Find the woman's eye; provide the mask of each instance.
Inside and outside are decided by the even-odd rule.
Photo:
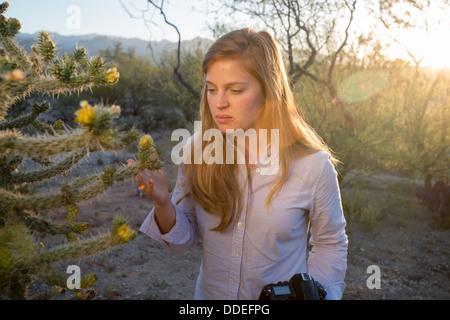
[[[235,94],[239,94],[243,92],[245,90],[241,89],[232,89],[231,92]]]
[[[215,89],[209,88],[207,88],[207,92],[210,93],[214,93],[215,91]]]

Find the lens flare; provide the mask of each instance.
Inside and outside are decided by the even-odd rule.
[[[338,97],[333,98],[333,102],[345,101],[350,102],[357,102],[362,101],[371,97],[377,94],[385,87],[388,82],[390,75],[388,71],[379,69],[374,69],[372,70],[366,70],[358,72],[353,74],[343,81],[339,87],[338,92]],[[341,100],[337,101],[334,101],[336,98]]]

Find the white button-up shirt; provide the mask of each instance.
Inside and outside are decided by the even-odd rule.
[[[346,269],[348,239],[345,232],[345,224],[336,172],[327,153],[321,151],[313,154],[295,159],[291,163],[291,167],[281,191],[272,201],[271,209],[266,211],[265,202],[268,193],[273,187],[276,176],[259,174],[264,165],[259,158],[251,172],[251,192],[250,194],[245,165],[240,165],[237,173],[243,197],[243,209],[237,223],[223,232],[211,231],[220,221],[220,217],[208,213],[190,197],[184,199],[176,206],[177,200],[184,194],[181,188],[174,189],[172,200],[176,210],[176,223],[169,233],[162,235],[156,223],[153,209],[139,230],[158,241],[173,252],[184,253],[191,249],[198,241],[202,241],[203,254],[195,292],[195,299],[257,299],[264,285],[288,280],[296,273],[308,273],[327,289],[327,299],[340,299],[345,287],[344,280]],[[180,169],[177,183],[185,179]],[[307,251],[308,231],[311,250]]]

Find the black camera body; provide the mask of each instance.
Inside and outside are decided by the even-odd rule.
[[[259,296],[259,300],[325,300],[326,290],[321,284],[316,281],[307,273],[300,273],[294,275],[289,281],[279,282],[275,284],[269,284],[264,286]]]

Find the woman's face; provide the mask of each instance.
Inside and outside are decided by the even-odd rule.
[[[264,95],[257,79],[249,73],[248,73],[239,59],[228,59],[224,60],[218,60],[212,63],[207,70],[206,75],[207,99],[212,116],[217,126],[221,132],[226,133],[226,129],[242,129],[245,131],[251,128],[256,128],[256,124],[259,112],[262,108],[264,104]]]

